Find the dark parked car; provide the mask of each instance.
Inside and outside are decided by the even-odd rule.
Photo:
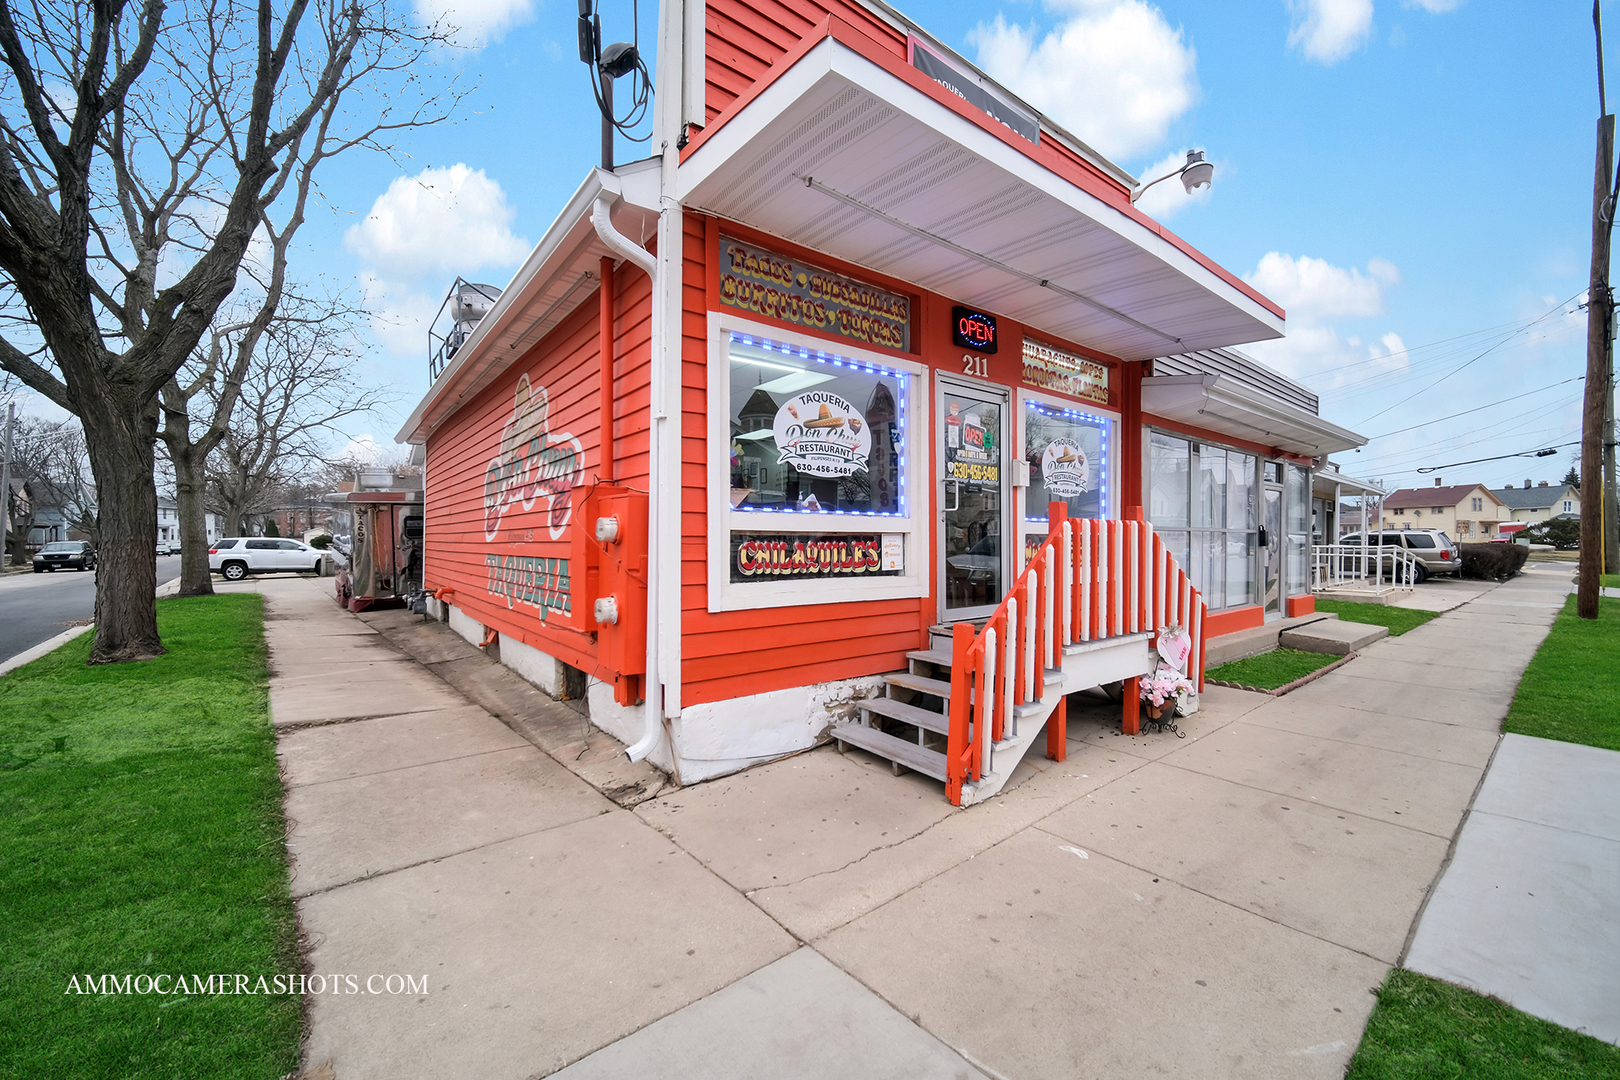
[[[68,568],[79,570],[94,570],[97,562],[96,553],[92,545],[83,541],[59,541],[46,544],[33,557],[33,569],[35,573]]]

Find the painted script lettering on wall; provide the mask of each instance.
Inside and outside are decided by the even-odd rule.
[[[1105,405],[1108,401],[1109,370],[1106,365],[1025,339],[1023,348],[1022,381],[1028,385]]]
[[[545,387],[532,388],[527,373],[519,378],[514,397],[513,415],[502,431],[498,454],[487,467],[484,495],[484,535],[492,543],[499,533],[502,517],[516,505],[529,512],[539,504],[553,540],[562,537],[571,516],[572,490],[578,486],[583,474],[583,451],[579,440],[569,433],[552,433],[548,427],[548,399]]]
[[[877,535],[769,535],[733,533],[731,537],[732,560],[730,578],[732,582],[770,581],[785,578],[801,579],[892,576],[901,572],[902,565],[891,559],[892,569],[885,569],[882,551],[882,537]]]
[[[509,609],[522,605],[538,608],[540,621],[544,623],[548,611],[559,611],[566,615],[571,614],[571,589],[569,559],[490,554],[486,556],[487,580],[486,588],[490,595],[504,598]]]
[[[727,306],[836,334],[857,341],[903,351],[909,350],[910,307],[908,298],[721,236],[720,301]]]

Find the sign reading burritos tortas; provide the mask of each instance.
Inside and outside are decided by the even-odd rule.
[[[902,351],[909,351],[910,306],[906,297],[722,236],[720,240],[720,300],[723,305],[835,334],[852,340]]]
[[[830,392],[810,391],[790,399],[778,409],[773,425],[773,437],[779,452],[778,464],[791,464],[800,474],[827,477],[847,476],[866,469],[871,450],[871,431],[862,414],[848,401]]]
[[[1025,384],[1104,405],[1109,403],[1109,368],[1105,365],[1026,339],[1023,344],[1022,379]]]
[[[891,557],[886,564],[883,549],[883,537],[879,535],[808,535],[802,534],[768,535],[733,532],[731,536],[731,557],[730,580],[735,583],[773,580],[893,576],[902,572],[903,563]]]

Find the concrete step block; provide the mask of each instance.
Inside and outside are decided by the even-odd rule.
[[[1316,653],[1343,655],[1359,651],[1376,641],[1388,636],[1388,627],[1335,620],[1319,622],[1283,631],[1278,639],[1281,647]]]

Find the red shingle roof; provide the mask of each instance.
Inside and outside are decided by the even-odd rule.
[[[1453,508],[1477,489],[1482,490],[1494,500],[1500,502],[1483,485],[1469,484],[1453,486],[1399,489],[1386,496],[1383,505],[1387,509],[1439,506]]]

